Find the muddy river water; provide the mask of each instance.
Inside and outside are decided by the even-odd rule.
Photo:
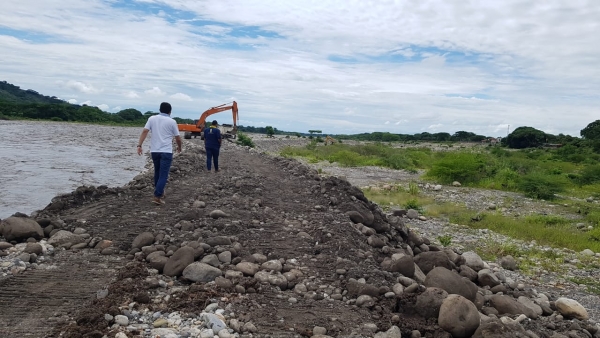
[[[0,219],[5,218],[16,212],[29,213],[44,208],[56,194],[67,193],[82,185],[97,185],[120,186],[128,182],[145,168],[146,157],[136,155],[136,144],[142,128],[103,126],[52,122],[0,121]],[[145,150],[148,150],[149,139],[145,143]]]

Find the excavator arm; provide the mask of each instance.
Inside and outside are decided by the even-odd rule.
[[[233,129],[228,133],[229,137],[234,137],[237,131],[238,113],[238,109],[236,101],[233,101],[231,105],[225,104],[213,107],[203,112],[196,124],[178,124],[178,129],[185,132],[184,138],[188,139],[192,137],[201,136],[202,138],[202,133],[205,127],[207,118],[212,115],[223,111],[232,110],[233,120]],[[226,135],[223,136],[227,137]]]

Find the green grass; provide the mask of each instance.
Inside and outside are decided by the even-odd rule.
[[[510,237],[527,241],[535,240],[538,244],[559,248],[567,248],[578,252],[586,249],[590,249],[595,252],[600,252],[600,227],[593,231],[585,232],[576,229],[574,222],[560,216],[548,215],[532,215],[517,217],[505,216],[495,211],[485,212],[478,212],[468,209],[464,206],[450,203],[439,204],[430,198],[414,195],[405,191],[389,191],[370,189],[364,191],[366,197],[384,207],[396,206],[416,208],[426,216],[445,219],[449,222],[468,226],[474,229],[488,229]]]
[[[588,291],[588,292],[600,295],[600,283],[597,279],[589,277],[573,277],[569,278],[569,280],[574,283],[580,285],[585,285]]]

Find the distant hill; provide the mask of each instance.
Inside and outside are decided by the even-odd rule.
[[[5,81],[0,81],[0,101],[2,101],[17,104],[44,103],[55,104],[61,104],[68,103],[56,97],[51,97],[40,94],[33,90],[29,89],[25,90],[15,85],[9,83]]]

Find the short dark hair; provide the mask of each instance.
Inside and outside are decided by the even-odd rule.
[[[159,109],[161,113],[170,114],[172,109],[171,105],[167,102],[162,102]]]
[[[218,124],[217,120],[213,120],[211,124],[217,126],[215,125],[219,125]]]

